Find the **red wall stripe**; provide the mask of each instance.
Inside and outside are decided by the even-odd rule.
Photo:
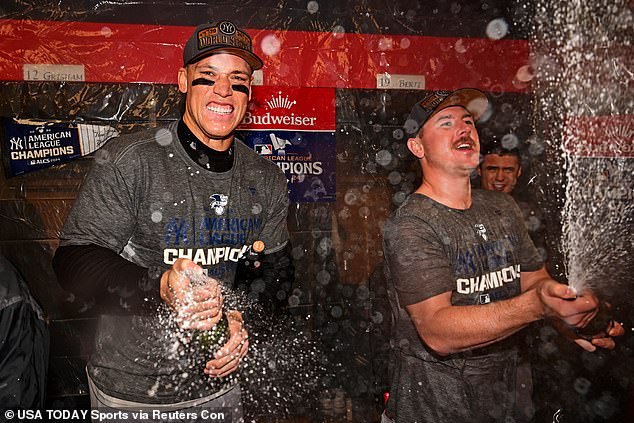
[[[529,88],[515,77],[518,71],[528,63],[529,49],[527,40],[499,40],[447,37],[409,36],[249,29],[256,53],[264,59],[263,84],[299,87],[376,88],[376,75],[380,73],[424,75],[426,90],[453,89],[467,86],[495,92],[525,92]],[[6,81],[22,81],[24,64],[49,64],[84,65],[86,82],[175,84],[177,71],[182,63],[182,48],[193,27],[56,21],[0,20],[0,79]]]

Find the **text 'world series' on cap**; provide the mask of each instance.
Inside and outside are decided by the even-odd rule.
[[[186,43],[183,53],[183,58],[184,66],[194,63],[212,54],[223,53],[235,55],[245,60],[254,71],[263,67],[263,62],[257,55],[253,53],[251,37],[245,32],[236,27],[231,21],[222,21],[217,23],[208,23],[197,26],[193,33]]]

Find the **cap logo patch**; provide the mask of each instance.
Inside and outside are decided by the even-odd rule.
[[[223,22],[217,27],[206,28],[198,32],[197,38],[198,44],[198,50],[202,50],[208,47],[216,45],[227,45],[251,51],[251,44],[250,40],[246,34],[237,31],[234,25],[229,22]],[[233,30],[233,32],[224,32],[222,24],[229,24],[225,26]]]
[[[227,35],[231,35],[235,33],[236,32],[236,28],[233,24],[233,23],[226,21],[221,21],[218,26],[221,32]]]
[[[424,99],[419,103],[422,108],[427,109],[433,109],[439,105],[451,92],[445,91],[439,91],[435,93]]]

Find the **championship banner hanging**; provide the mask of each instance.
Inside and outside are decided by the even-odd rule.
[[[1,135],[2,155],[6,176],[10,177],[60,164],[92,153],[104,145],[107,140],[118,135],[118,131],[109,126],[99,125],[34,122],[26,120],[15,120],[4,118],[0,120],[1,126]]]
[[[335,94],[333,88],[299,88],[256,86],[247,112],[239,128],[238,135],[244,142],[262,156],[276,163],[286,174],[289,185],[291,202],[334,202],[336,197],[336,180],[335,176],[336,158],[335,119]]]
[[[634,115],[623,114],[619,115],[599,116],[565,116],[564,121],[563,143],[565,152],[576,157],[601,158],[611,157],[618,158],[634,158]]]

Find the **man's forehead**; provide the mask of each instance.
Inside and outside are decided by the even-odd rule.
[[[468,110],[461,106],[455,105],[457,106],[451,106],[440,110],[435,113],[429,120],[437,120],[449,118],[455,118],[457,115],[459,118],[468,117],[472,117],[472,114]]]
[[[203,68],[230,73],[243,73],[251,76],[252,71],[250,66],[245,60],[238,56],[226,53],[217,53],[206,57],[190,65],[195,70],[203,69]]]
[[[492,163],[501,165],[505,165],[509,166],[510,165],[519,166],[519,160],[517,156],[513,154],[509,154],[501,153],[503,154],[495,153],[488,153],[483,158],[483,163]]]

